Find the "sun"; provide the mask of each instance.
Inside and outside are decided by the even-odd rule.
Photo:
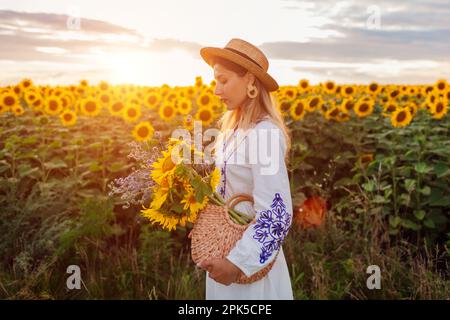
[[[97,61],[108,71],[109,75],[108,83],[116,84],[159,85],[163,83],[188,84],[192,81],[192,75],[196,73],[196,68],[192,64],[192,58],[187,52],[180,50],[172,50],[167,52],[161,51],[152,51],[148,48],[141,48],[141,50],[117,52],[102,52],[97,54]]]

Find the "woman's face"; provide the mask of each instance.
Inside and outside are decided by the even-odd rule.
[[[247,86],[250,81],[254,81],[254,77],[251,73],[247,72],[247,74],[241,77],[236,73],[227,69],[217,62],[214,66],[214,77],[216,80],[216,85],[215,89],[214,94],[218,96],[227,107],[228,110],[233,110],[237,108],[242,105],[247,98]]]

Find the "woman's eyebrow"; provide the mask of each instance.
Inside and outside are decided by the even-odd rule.
[[[223,79],[224,75],[222,74],[218,74],[217,76],[213,76],[217,79],[218,79],[222,77]]]

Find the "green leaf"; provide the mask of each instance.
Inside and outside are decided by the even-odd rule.
[[[36,143],[38,140],[38,136],[31,136],[24,138],[22,141],[22,145],[27,145]]]
[[[448,166],[444,163],[438,163],[434,165],[434,173],[438,176],[436,177],[441,178],[450,174],[450,170]]]
[[[423,219],[425,216],[426,212],[423,210],[415,210],[414,213],[415,217],[419,220],[423,220]]]
[[[388,200],[384,198],[384,197],[380,195],[376,195],[373,200],[374,203],[382,204],[383,203],[387,203],[388,201]]]
[[[54,159],[48,162],[44,163],[44,165],[46,169],[53,169],[66,168],[69,166],[63,160],[59,159]]]
[[[433,169],[433,168],[429,166],[425,163],[419,163],[414,166],[415,170],[419,173],[424,174],[431,172]]]
[[[103,167],[100,165],[99,164],[97,161],[93,161],[89,166],[89,170],[92,172],[96,172],[101,171]]]
[[[427,195],[427,196],[431,194],[431,188],[428,186],[426,186],[420,190],[420,193],[424,194],[422,195]]]
[[[369,192],[373,192],[375,189],[375,182],[373,180],[369,180],[368,182],[362,184],[362,186],[365,190]]]
[[[19,166],[18,171],[21,178],[26,177],[30,177],[36,178],[36,173],[39,172],[39,168],[35,167],[31,167],[31,166],[27,164],[28,165],[23,165]]]
[[[436,227],[434,221],[432,219],[428,218],[426,219],[425,219],[423,223],[425,227],[426,226],[427,228],[434,229]]]
[[[389,223],[393,228],[397,228],[397,227],[400,223],[402,221],[400,217],[396,216],[389,216]]]
[[[412,179],[405,179],[405,188],[410,194],[415,188],[416,181]]]
[[[402,219],[401,223],[402,227],[416,231],[420,230],[421,228],[421,226],[408,219]]]

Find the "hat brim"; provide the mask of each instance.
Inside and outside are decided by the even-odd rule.
[[[258,65],[236,53],[222,48],[210,47],[205,47],[200,50],[200,54],[206,63],[212,67],[213,59],[214,57],[218,57],[226,59],[231,61],[247,69],[258,78],[269,92],[276,91],[279,87],[278,83],[265,71],[260,67]]]

